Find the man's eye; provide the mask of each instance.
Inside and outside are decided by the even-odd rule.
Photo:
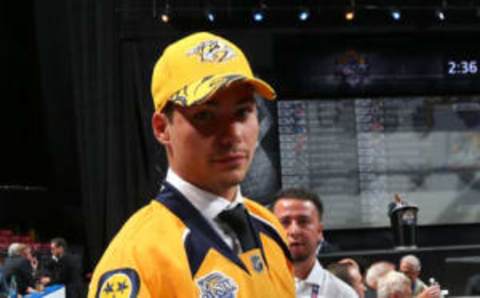
[[[280,220],[280,223],[283,225],[281,226],[288,227],[289,223],[289,220],[285,219],[284,220]]]
[[[202,112],[198,112],[193,115],[193,120],[203,122],[211,120],[214,118],[214,114],[212,112],[208,111],[200,111]]]
[[[254,108],[249,106],[248,107],[244,107],[239,109],[237,112],[237,117],[243,119],[250,115],[250,114],[254,112]]]

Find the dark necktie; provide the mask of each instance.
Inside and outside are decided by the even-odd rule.
[[[255,239],[251,228],[248,219],[248,215],[243,205],[239,203],[235,208],[223,211],[218,215],[218,219],[232,229],[240,243],[243,252],[245,252],[255,247],[256,247]]]

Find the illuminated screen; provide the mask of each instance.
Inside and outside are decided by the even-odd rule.
[[[318,193],[324,202],[326,210],[325,225],[331,229],[373,227],[388,226],[387,206],[397,192],[410,203],[419,206],[419,224],[471,223],[480,221],[480,96],[437,97],[431,96],[356,98],[335,99],[281,100],[277,102],[281,179],[282,187],[306,187]]]

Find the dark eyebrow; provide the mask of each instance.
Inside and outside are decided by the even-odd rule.
[[[236,105],[250,104],[251,103],[256,104],[255,96],[253,94],[250,96],[245,96],[238,99],[235,104]],[[203,105],[211,107],[214,107],[219,105],[219,103],[218,102],[222,99],[213,99],[205,102]]]

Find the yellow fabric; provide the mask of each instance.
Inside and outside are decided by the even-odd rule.
[[[169,100],[184,106],[189,106],[193,104],[198,104],[206,100],[220,88],[231,82],[240,80],[251,84],[259,94],[268,99],[272,99],[276,96],[273,88],[263,81],[254,77],[247,59],[243,53],[236,45],[221,37],[205,32],[200,32],[188,36],[167,47],[155,65],[152,77],[151,90],[156,110],[160,111]]]
[[[167,208],[154,199],[150,204],[140,210],[130,218],[113,240],[95,269],[89,288],[88,298],[100,297],[105,298],[160,297],[164,298],[173,297],[231,297],[248,298],[257,297],[274,298],[295,297],[292,267],[278,243],[265,234],[259,233],[268,266],[263,261],[261,250],[257,248],[241,254],[240,258],[248,268],[249,274],[212,247],[209,251],[195,274],[192,278],[184,245],[185,236],[189,231],[183,222]],[[253,201],[246,199],[244,204],[251,214],[274,226],[282,239],[286,239],[278,221],[268,210]],[[128,290],[119,291],[121,283],[131,285]],[[233,296],[221,296],[223,294],[232,292]],[[104,291],[109,285],[111,291]],[[133,291],[136,285],[138,292]],[[211,296],[203,296],[208,292]],[[258,267],[254,268],[255,263]]]

